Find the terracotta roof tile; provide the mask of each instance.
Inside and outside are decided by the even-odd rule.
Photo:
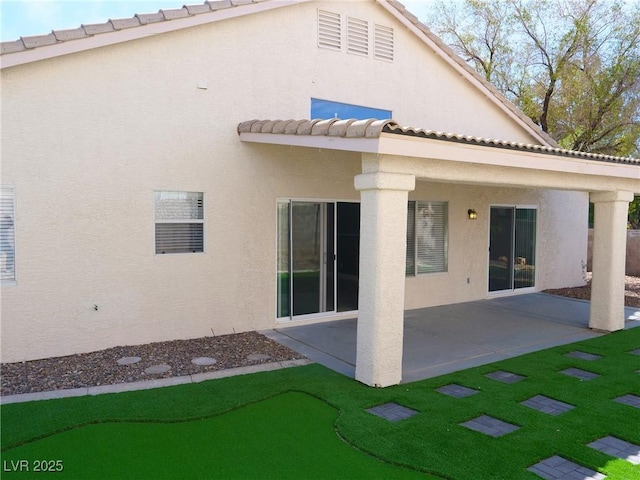
[[[73,40],[81,38],[87,37],[85,30],[81,27],[75,29],[55,30],[51,31],[55,37],[57,41],[64,41]]]
[[[195,15],[203,13],[207,13],[211,12],[211,8],[208,4],[204,3],[206,4],[188,5],[184,5],[190,15]]]
[[[21,37],[22,42],[23,42],[25,47],[28,49],[36,48],[42,46],[55,44],[57,41],[53,33],[47,34],[49,35],[31,36]]]
[[[351,138],[378,138],[382,133],[386,133],[476,145],[514,150],[528,151],[604,162],[630,164],[640,166],[640,159],[614,156],[568,150],[556,147],[545,146],[494,139],[434,131],[411,127],[404,127],[391,120],[366,119],[362,120],[348,119],[344,120],[332,118],[320,120],[252,120],[240,123],[238,127],[238,134],[247,133],[258,133],[296,135],[327,136]]]
[[[109,21],[104,23],[94,24],[83,24],[82,27],[87,35],[92,35],[106,33],[115,31],[111,22]]]
[[[130,17],[132,18],[114,19],[110,19],[114,29],[119,30],[140,26],[141,24],[137,17]]]
[[[238,6],[254,3],[253,0],[231,0],[232,5],[234,6]]]
[[[1,54],[9,53],[13,53],[17,52],[24,51],[26,48],[22,40],[18,39],[20,40],[3,42],[2,41],[0,50]]]
[[[233,6],[230,0],[209,0],[205,2],[205,3],[209,5],[212,11],[213,10],[217,10],[231,7]]]
[[[163,14],[160,11],[156,13],[142,14],[136,14],[136,16],[140,22],[141,25],[144,25],[164,21],[165,19]]]
[[[183,7],[184,8],[176,9],[161,9],[160,12],[162,12],[165,18],[165,20],[170,20],[187,17],[189,16],[189,13],[187,9]]]

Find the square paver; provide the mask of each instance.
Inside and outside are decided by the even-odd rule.
[[[600,375],[595,373],[583,370],[576,368],[569,368],[561,371],[560,373],[582,380],[589,380],[600,377]]]
[[[629,352],[628,353],[635,355],[639,355],[640,357],[640,348],[638,349],[636,349]]]
[[[417,414],[419,412],[395,403],[391,402],[367,409],[367,412],[385,419],[391,422],[397,422],[411,417]]]
[[[549,398],[542,395],[537,395],[520,403],[535,410],[555,416],[575,408],[573,405]]]
[[[636,465],[640,465],[640,446],[611,436],[606,436],[588,444],[587,446],[614,457],[626,460]]]
[[[527,377],[516,374],[510,372],[502,371],[496,371],[485,375],[486,377],[505,383],[515,383],[522,380]]]
[[[640,396],[637,396],[632,394],[628,394],[614,399],[616,402],[634,407],[636,408],[640,408]]]
[[[456,384],[451,384],[435,389],[440,393],[451,396],[457,398],[462,398],[470,396],[480,392],[478,390]]]
[[[556,455],[531,466],[527,470],[546,480],[601,480],[606,477],[602,474],[597,472],[565,459]]]
[[[573,351],[564,355],[564,356],[577,359],[589,361],[593,361],[598,360],[602,358],[602,356],[585,352],[579,351]]]
[[[491,436],[495,438],[499,437],[516,430],[520,428],[519,426],[508,423],[487,415],[484,415],[460,424],[472,430],[480,432]]]

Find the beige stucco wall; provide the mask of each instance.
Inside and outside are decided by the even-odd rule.
[[[640,230],[627,230],[626,251],[626,262],[625,269],[627,275],[640,276]],[[589,229],[588,234],[587,270],[591,272],[592,264],[593,232],[593,229]]]
[[[471,91],[457,73],[441,69],[444,64],[372,2],[324,2],[321,7],[396,27],[396,60],[391,63],[316,48],[316,4],[309,3],[2,70],[2,183],[16,186],[16,284],[1,286],[1,361],[8,362],[91,351],[113,346],[270,328],[275,322],[275,254],[276,198],[283,197],[359,200],[352,181],[362,168],[358,154],[243,144],[235,133],[238,122],[253,118],[308,118],[310,96],[393,110],[394,118],[402,124],[526,142],[532,140],[478,93]],[[420,183],[413,197],[450,200],[450,273],[438,278],[418,278],[407,281],[407,308],[486,297],[487,216],[490,203],[540,204],[540,241],[541,287],[577,282],[573,265],[581,255],[582,245],[568,252],[556,247],[555,228],[573,236],[571,207],[587,205],[582,195]],[[153,191],[172,190],[205,192],[205,254],[154,255]],[[480,214],[479,220],[470,223],[463,214],[473,206]],[[566,202],[565,214],[551,209],[556,202]]]

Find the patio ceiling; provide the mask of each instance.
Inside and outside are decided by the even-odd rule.
[[[241,123],[237,128],[241,141],[259,143],[338,150],[363,153],[363,172],[384,171],[412,174],[418,179],[434,181],[527,188],[543,188],[594,192],[625,191],[640,193],[640,160],[566,150],[558,148],[450,134],[401,126],[391,120],[331,120],[253,120]]]

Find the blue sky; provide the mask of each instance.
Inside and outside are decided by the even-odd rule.
[[[205,0],[66,0],[0,0],[0,25],[1,41],[12,41],[24,36],[47,34],[54,29],[63,29],[76,28],[83,24],[102,23],[111,18],[122,18],[131,17],[136,13],[151,13],[163,8],[179,8],[184,4],[203,4]],[[410,11],[422,18],[429,0],[402,1]]]

